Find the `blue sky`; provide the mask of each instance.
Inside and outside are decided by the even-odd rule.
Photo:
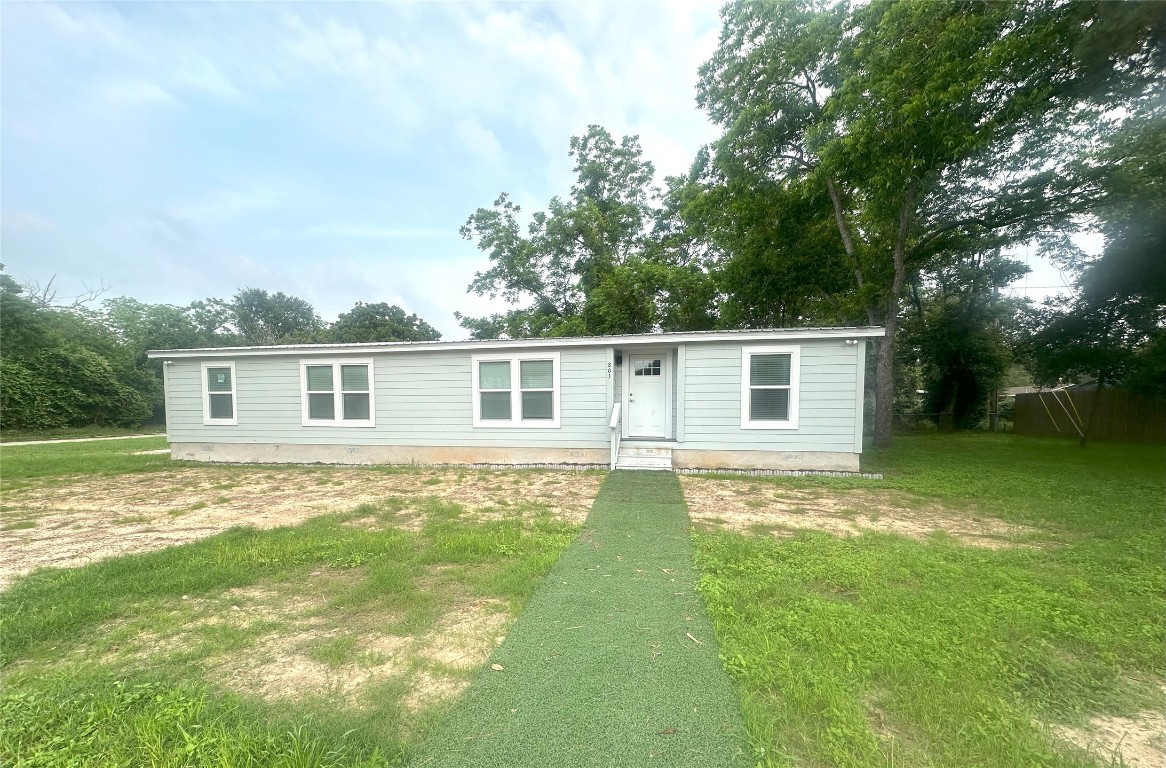
[[[348,4],[2,4],[2,95],[0,201],[3,261],[16,279],[44,281],[55,275],[63,296],[105,282],[113,295],[180,304],[209,296],[228,297],[243,285],[290,292],[312,301],[327,320],[359,301],[388,301],[418,313],[451,339],[463,336],[452,311],[481,313],[502,307],[465,291],[475,271],[486,267],[485,256],[456,233],[470,213],[506,190],[529,212],[570,187],[569,137],[598,122],[617,134],[636,133],[661,174],[684,172],[696,150],[718,133],[695,105],[696,69],[714,50],[719,26],[717,3],[473,4],[438,3]]]
[[[358,301],[395,303],[424,317],[449,339],[465,337],[452,313],[485,314],[505,307],[465,292],[474,272],[487,267],[486,257],[456,233],[471,212],[506,191],[530,213],[569,189],[572,177],[567,141],[596,122],[618,135],[637,134],[660,176],[685,172],[696,150],[719,134],[695,105],[696,70],[714,51],[720,26],[716,2],[402,3],[52,4],[0,3],[0,258],[19,281],[56,279],[62,297],[105,283],[111,296],[128,295],[144,301],[182,304],[210,296],[228,298],[242,286],[284,291],[307,298],[329,321]],[[1061,278],[1036,260],[1028,294],[1037,299]]]

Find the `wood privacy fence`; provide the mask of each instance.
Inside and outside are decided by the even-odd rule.
[[[1077,426],[1082,428],[1089,423],[1095,403],[1098,409],[1089,433],[1090,439],[1145,443],[1166,443],[1166,402],[1144,398],[1123,389],[1103,388],[1099,398],[1095,389],[1073,389],[1020,394],[1015,398],[1014,429],[1017,434],[1039,436],[1080,438]]]

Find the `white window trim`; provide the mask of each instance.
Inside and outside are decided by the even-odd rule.
[[[203,424],[209,426],[236,426],[238,422],[238,409],[237,382],[234,361],[226,361],[222,362],[203,362],[201,366],[201,385],[203,397]],[[212,418],[210,414],[210,392],[207,381],[207,370],[214,368],[229,368],[232,388],[229,393],[232,398],[232,419],[220,419]],[[212,394],[229,394],[226,392],[215,392]]]
[[[741,429],[797,429],[799,418],[800,372],[800,346],[784,346],[742,346],[741,389]],[[789,419],[780,421],[774,420],[750,420],[750,357],[756,354],[791,354],[789,410]]]
[[[344,359],[329,358],[300,360],[301,404],[302,426],[309,427],[341,427],[348,428],[375,427],[376,410],[375,397],[375,370],[373,358]],[[340,367],[345,365],[368,365],[369,407],[370,418],[366,420],[343,420],[343,396]],[[309,406],[307,372],[308,366],[328,366],[333,368],[333,386],[334,412],[338,417],[331,420],[309,419]]]
[[[471,354],[472,384],[472,427],[477,428],[520,428],[553,429],[560,428],[561,399],[560,372],[560,356],[558,352],[534,352],[503,354]],[[521,362],[531,360],[550,360],[553,364],[553,418],[549,420],[543,419],[522,420],[521,415],[521,385],[520,366]],[[501,420],[481,420],[479,362],[509,361],[511,365],[511,419],[507,421]]]

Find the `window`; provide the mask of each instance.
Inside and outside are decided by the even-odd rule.
[[[633,375],[638,376],[661,376],[661,359],[654,359],[652,360],[641,360],[636,362],[634,368]]]
[[[800,349],[796,347],[745,347],[742,351],[741,427],[747,429],[796,429],[798,425],[798,389],[800,358]]]
[[[345,360],[341,361],[301,361],[301,369],[303,421],[303,426],[375,426],[375,410],[372,385],[373,360]]]
[[[205,361],[202,365],[203,410],[203,424],[208,425],[237,425],[235,386],[235,362],[211,363]]]
[[[559,428],[559,354],[555,352],[512,355],[475,355],[471,357],[474,406],[473,427],[518,427]]]

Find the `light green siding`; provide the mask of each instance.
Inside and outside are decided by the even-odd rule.
[[[608,423],[613,402],[622,402],[622,369],[611,366],[614,347],[598,345],[560,347],[560,427],[554,428],[473,427],[471,350],[419,349],[415,351],[352,354],[352,360],[373,358],[372,385],[375,413],[374,427],[303,426],[300,385],[300,360],[318,360],[311,352],[213,358],[235,364],[235,407],[238,425],[203,425],[202,357],[179,357],[165,366],[168,439],[173,443],[202,444],[222,443],[424,447],[429,446],[521,448],[606,449],[609,444]],[[689,341],[672,349],[673,432],[679,448],[716,451],[793,451],[856,453],[861,451],[863,364],[866,342],[847,346],[845,338],[776,342],[800,349],[798,429],[741,429],[742,348],[755,343],[731,341]],[[328,359],[343,364],[347,354]],[[521,375],[532,376],[539,372],[530,368]]]
[[[860,373],[862,344],[848,347],[842,339],[801,342],[799,416],[798,429],[741,429],[742,344],[723,343],[711,344],[687,343],[685,351],[683,376],[684,420],[683,446],[690,449],[729,450],[832,451],[856,452],[856,402],[861,402]]]
[[[204,426],[199,359],[178,359],[166,366],[169,441],[181,443],[263,443],[434,446],[465,446],[603,448],[608,445],[607,423],[609,414],[606,347],[565,348],[560,352],[561,420],[560,428],[505,428],[472,426],[471,352],[434,350],[374,355],[375,427],[303,426],[300,386],[300,359],[312,359],[310,355],[242,356],[235,358],[238,424],[234,426]]]

